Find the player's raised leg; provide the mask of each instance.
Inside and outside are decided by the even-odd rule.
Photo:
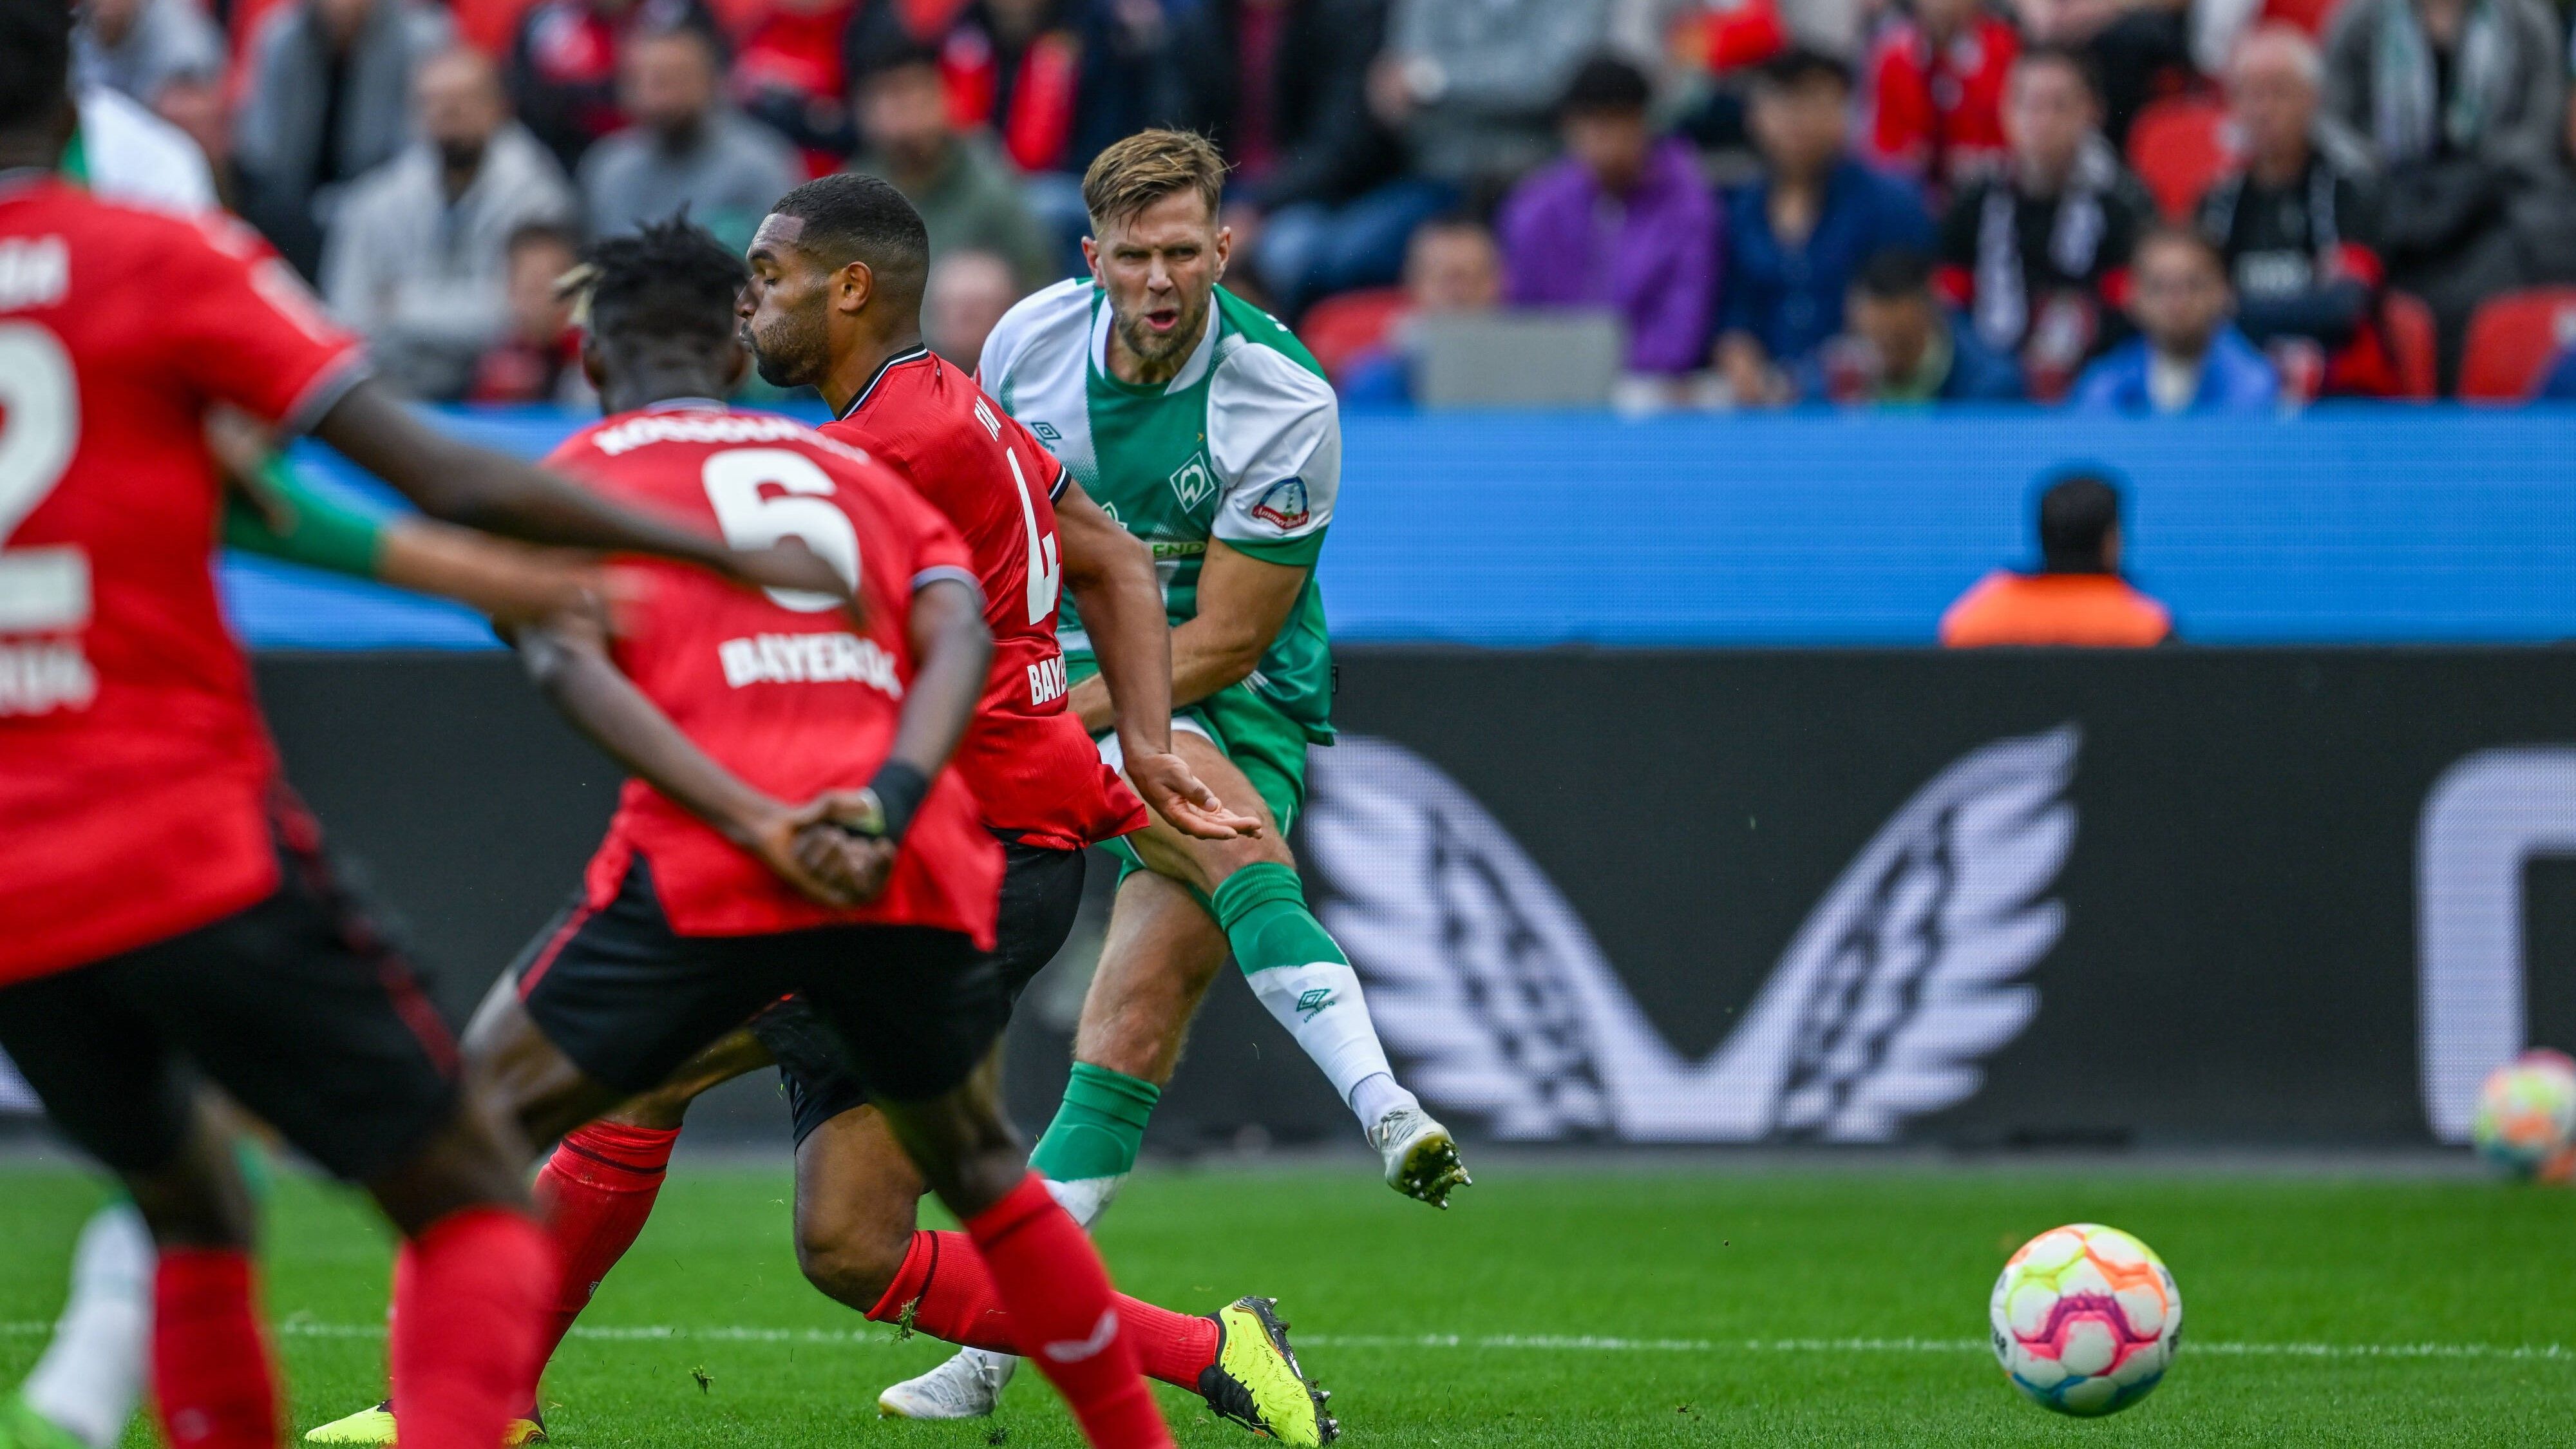
[[[1180,730],[1175,745],[1187,764],[1225,798],[1257,801],[1267,827],[1259,837],[1214,842],[1182,834],[1161,823],[1124,840],[1153,871],[1187,884],[1205,902],[1257,998],[1325,1074],[1383,1158],[1387,1182],[1397,1190],[1444,1208],[1451,1190],[1469,1183],[1452,1136],[1395,1079],[1349,959],[1309,907],[1278,816],[1293,808],[1295,782],[1252,757],[1265,778],[1257,783],[1207,735]],[[1221,729],[1259,716],[1248,709],[1215,715]]]

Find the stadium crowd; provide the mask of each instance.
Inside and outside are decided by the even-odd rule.
[[[258,224],[407,386],[432,399],[569,401],[583,386],[552,284],[582,241],[679,208],[733,242],[805,177],[850,167],[892,180],[927,218],[937,263],[928,306],[934,346],[967,362],[1014,299],[1081,266],[1080,172],[1103,145],[1146,124],[1184,124],[1217,138],[1232,163],[1233,286],[1295,322],[1352,403],[1407,403],[1426,352],[1516,308],[1584,308],[1616,319],[1628,397],[1759,406],[2032,400],[2127,412],[2275,410],[2315,397],[2576,396],[2576,282],[2576,40],[2546,0],[1302,0],[336,0],[332,0],[83,0],[82,82],[156,110],[205,150],[224,200]]]

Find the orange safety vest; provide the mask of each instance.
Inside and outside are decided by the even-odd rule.
[[[2140,647],[2161,644],[2172,636],[2172,620],[2166,608],[2113,574],[2073,573],[2023,574],[1999,569],[1976,584],[1943,614],[1939,641],[1948,648],[2008,645],[2108,647]]]

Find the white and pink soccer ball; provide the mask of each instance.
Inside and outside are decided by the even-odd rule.
[[[2555,1050],[2533,1049],[2495,1070],[2482,1086],[2471,1135],[2481,1156],[2516,1177],[2563,1183],[2576,1177],[2576,1059]]]
[[[2125,1231],[2093,1224],[2072,1224],[2038,1235],[2012,1256],[1995,1285],[1989,1307],[1993,1349],[2015,1388],[2043,1407],[2070,1415],[2100,1416],[2121,1410],[2145,1397],[2163,1377],[2179,1347],[2182,1307],[2173,1277],[2153,1251]]]

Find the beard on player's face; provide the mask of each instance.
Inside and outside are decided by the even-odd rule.
[[[1113,305],[1114,321],[1129,352],[1141,362],[1154,367],[1173,362],[1195,347],[1212,302],[1212,289],[1193,297],[1191,289],[1181,289],[1177,298],[1179,314],[1177,324],[1162,332],[1148,325],[1146,313],[1173,306],[1173,298],[1155,298],[1149,291],[1133,314],[1121,312]]]
[[[828,343],[819,307],[795,311],[771,311],[765,326],[757,315],[742,328],[745,343],[752,351],[758,373],[769,385],[786,388],[805,386],[820,380],[829,366]]]

